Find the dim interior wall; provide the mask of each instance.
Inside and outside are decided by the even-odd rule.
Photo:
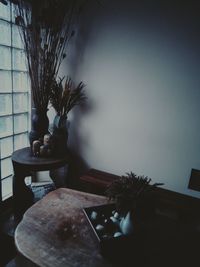
[[[200,169],[200,126],[199,121],[200,107],[199,103],[200,97],[200,77],[199,73],[200,65],[200,46],[197,8],[192,2],[176,6],[160,1],[114,1],[103,1],[102,7],[92,3],[83,14],[79,30],[68,57],[68,63],[63,66],[62,73],[69,73],[77,81],[84,81],[86,85],[85,89],[88,99],[86,104],[80,107],[76,107],[70,114],[70,123],[69,142],[70,148],[80,156],[87,166],[121,175],[130,171],[151,177],[153,181],[165,183],[164,187],[179,192],[199,197],[200,193],[188,189],[191,168]]]

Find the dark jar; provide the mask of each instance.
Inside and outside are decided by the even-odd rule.
[[[56,115],[53,122],[53,132],[52,134],[55,146],[55,154],[58,155],[63,155],[67,153],[68,132],[68,125],[67,116],[63,115],[64,116]]]
[[[31,119],[31,130],[29,134],[29,140],[31,147],[34,140],[38,140],[43,139],[44,135],[49,133],[49,120],[47,114],[48,109],[44,110],[40,110],[36,108],[32,108]]]

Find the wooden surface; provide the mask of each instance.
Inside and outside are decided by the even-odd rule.
[[[18,223],[21,219],[23,214],[33,203],[33,194],[30,188],[26,186],[25,181],[26,176],[30,176],[32,171],[54,170],[64,166],[68,163],[68,156],[66,155],[62,157],[50,157],[46,158],[33,156],[30,147],[25,147],[27,148],[20,149],[12,153],[12,160],[14,172],[13,181],[13,205],[15,218]]]
[[[102,195],[105,194],[106,187],[112,182],[116,179],[120,178],[119,177],[119,176],[106,172],[91,168],[90,170],[80,177],[80,184],[83,191],[85,191],[93,193]]]
[[[67,155],[60,157],[52,157],[54,156],[48,157],[34,157],[32,153],[30,147],[26,147],[13,152],[12,157],[12,161],[16,163],[21,164],[24,166],[27,166],[33,170],[38,170],[59,168],[57,167],[62,166],[68,161],[68,157]]]
[[[172,209],[177,212],[181,215],[196,216],[200,217],[199,212],[200,202],[200,198],[196,198],[191,196],[172,191],[161,187],[157,187],[155,191],[158,201],[158,206],[163,206],[168,209]],[[81,189],[88,192],[97,194],[104,195],[106,190],[107,186],[120,177],[114,174],[102,171],[95,169],[90,169],[89,171],[80,177]]]
[[[111,265],[101,256],[97,241],[90,227],[82,210],[83,208],[107,203],[107,198],[100,196],[63,188],[61,188],[50,193],[26,211],[22,220],[19,224],[15,232],[15,241],[18,251],[29,260],[41,267],[90,267],[106,267]]]

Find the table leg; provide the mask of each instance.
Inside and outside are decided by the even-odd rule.
[[[24,213],[33,203],[34,194],[30,188],[26,186],[25,181],[25,177],[28,176],[27,170],[25,170],[22,166],[15,163],[13,163],[14,170],[13,183],[13,203],[15,220],[19,221],[21,220]]]

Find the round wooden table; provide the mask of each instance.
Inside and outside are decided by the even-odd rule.
[[[35,171],[39,171],[52,170],[65,166],[68,162],[69,156],[65,155],[61,157],[56,156],[56,157],[50,156],[52,157],[35,157],[32,153],[30,147],[26,147],[13,152],[12,156],[12,160],[14,172],[13,181],[13,196],[14,210],[15,220],[20,221],[22,217],[24,212],[33,204],[33,193],[30,188],[26,186],[25,182],[25,178],[31,175],[31,172]]]

